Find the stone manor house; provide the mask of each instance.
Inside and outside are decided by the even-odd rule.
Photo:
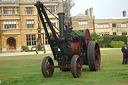
[[[23,46],[24,45],[29,47],[30,50],[33,46],[36,46],[36,42],[38,35],[37,33],[38,23],[37,24],[38,19],[36,7],[34,5],[38,0],[0,0],[0,31],[3,31],[2,38],[0,42],[0,50],[2,47],[2,52],[4,52],[12,50],[17,51],[21,51],[21,46]],[[77,15],[72,17],[72,22],[73,30],[76,30],[83,31],[83,29],[89,29],[91,33],[95,32],[100,35],[102,36],[105,35],[127,35],[128,29],[128,18],[126,15],[126,11],[123,11],[123,17],[115,17],[109,18],[95,19],[95,17],[93,13],[93,8],[92,8],[85,10],[85,14],[80,13],[80,14]],[[64,12],[65,14],[65,24],[67,24],[69,19],[70,14],[69,8],[69,0],[39,0],[45,4],[44,5],[51,11],[51,12],[57,16],[58,12]],[[44,44],[46,48],[49,48],[48,41],[44,31],[42,27],[41,35],[43,44]],[[54,17],[47,11],[47,13],[53,25],[55,25],[58,29],[59,27],[59,21]]]

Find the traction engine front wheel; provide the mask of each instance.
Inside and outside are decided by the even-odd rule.
[[[82,62],[79,56],[78,55],[74,55],[71,61],[71,72],[74,78],[80,77],[82,73]]]
[[[45,58],[43,59],[41,67],[42,73],[43,74],[45,78],[50,77],[53,75],[54,71],[54,64],[52,58],[48,56],[45,56],[47,57],[43,57]]]

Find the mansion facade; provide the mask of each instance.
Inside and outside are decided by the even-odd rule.
[[[33,5],[39,0],[0,0],[0,31],[3,31],[2,38],[0,42],[0,50],[2,47],[2,52],[11,51],[9,50],[21,51],[21,46],[28,46],[30,50],[33,46],[36,46],[36,42],[38,37],[38,29],[37,31],[38,25],[38,19],[37,10],[35,6]],[[123,11],[123,17],[115,17],[109,18],[95,19],[95,17],[93,13],[93,8],[92,8],[85,10],[85,14],[80,13],[80,14],[77,15],[72,17],[72,22],[73,30],[77,30],[82,31],[85,29],[89,29],[90,33],[96,32],[98,34],[102,36],[107,35],[128,35],[128,18],[126,15],[126,11]],[[70,13],[68,7],[69,6],[66,1],[69,1],[67,0],[41,0],[39,1],[43,2],[46,7],[56,16],[58,16],[57,14],[60,12],[64,12],[65,14],[65,24],[67,24],[69,20]],[[50,20],[55,27],[59,28],[59,21],[47,11],[46,11]],[[41,34],[42,41],[46,48],[49,48],[48,41],[44,31],[42,27]],[[48,32],[51,33],[51,31]],[[67,10],[68,8],[68,12]]]
[[[38,37],[38,30],[37,32],[38,24],[38,16],[36,7],[34,5],[38,0],[0,0],[0,30],[3,31],[2,38],[0,44],[1,44],[2,52],[5,52],[10,50],[21,51],[21,46],[28,46],[30,50],[33,47],[31,46],[36,46],[36,42]],[[55,16],[58,16],[58,12],[63,12],[63,3],[65,3],[61,0],[39,0],[45,4],[44,5],[48,8]],[[57,19],[48,12],[50,11],[46,11],[50,19],[50,20],[54,26],[59,27],[59,23],[58,19]],[[44,45],[48,46],[48,41],[44,31],[42,27],[41,34],[42,40]],[[49,32],[50,34],[50,31]]]

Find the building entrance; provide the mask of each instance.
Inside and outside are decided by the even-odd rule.
[[[12,37],[11,37],[7,39],[7,43],[9,47],[9,50],[13,50],[16,49],[16,40]]]

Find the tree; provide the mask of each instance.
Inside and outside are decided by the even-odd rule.
[[[82,32],[78,30],[74,30],[73,35],[77,34],[78,35],[83,35],[83,32]]]
[[[91,39],[93,39],[98,42],[100,47],[102,46],[103,36],[101,36],[94,32],[94,33],[91,34]]]
[[[103,41],[103,37],[94,32],[94,33],[91,34],[91,39],[93,39],[97,41],[98,42]]]

